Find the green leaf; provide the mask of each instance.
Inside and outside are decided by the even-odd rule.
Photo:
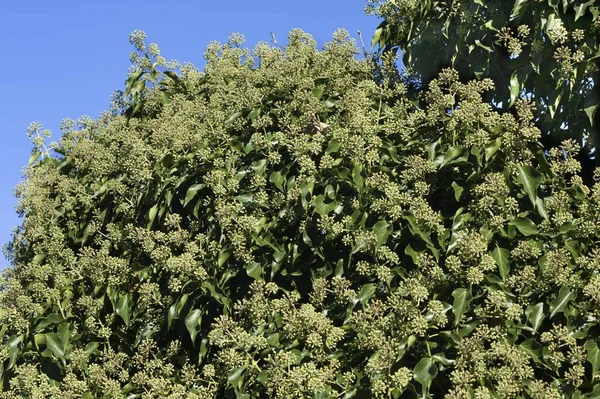
[[[44,329],[45,328],[50,325],[62,323],[65,319],[60,314],[56,313],[51,313],[40,321],[36,326],[35,328],[39,331]]]
[[[461,146],[454,146],[449,148],[443,156],[441,155],[437,157],[433,162],[440,167],[442,167],[450,163],[460,157],[464,152],[465,148]]]
[[[525,11],[528,4],[528,0],[516,0],[513,7],[510,17],[511,21],[518,18],[522,17]]]
[[[598,104],[596,104],[587,107],[583,109],[589,120],[590,124],[590,126],[594,127],[594,115],[595,115]],[[31,165],[31,160],[30,163]]]
[[[509,107],[513,106],[521,91],[521,85],[519,81],[517,70],[515,70],[512,74],[510,80],[510,100]]]
[[[99,346],[100,344],[97,342],[91,342],[87,344],[84,349],[84,352],[88,357],[92,355]]]
[[[496,247],[491,254],[496,263],[498,267],[501,278],[504,280],[509,273],[510,269],[509,259],[510,257],[510,251],[504,248],[500,248],[497,244]]]
[[[518,169],[517,179],[523,187],[525,191],[528,195],[531,202],[534,207],[536,206],[537,194],[537,190],[539,186],[543,181],[543,176],[534,168],[529,165],[521,165]]]
[[[529,355],[536,363],[540,363],[540,358],[542,351],[542,347],[538,344],[534,338],[529,338],[523,342],[519,345],[519,349]]]
[[[485,152],[486,160],[489,161],[494,154],[501,148],[502,141],[500,137],[498,137],[497,139],[490,144],[485,147]]]
[[[156,204],[149,210],[148,217],[148,222],[147,227],[149,230],[152,226],[157,214],[158,210],[158,204]]]
[[[269,177],[269,182],[273,183],[280,191],[284,191],[283,185],[284,183],[284,179],[280,171],[276,171],[272,173],[271,173]]]
[[[415,367],[413,372],[413,376],[415,380],[421,384],[422,388],[422,398],[428,397],[428,391],[434,376],[436,375],[437,370],[432,359],[429,357],[423,357]]]
[[[172,71],[165,71],[164,74],[173,80],[177,82],[181,82],[180,78],[179,77],[176,72]]]
[[[564,312],[567,306],[570,301],[576,298],[576,294],[570,291],[569,287],[563,286],[559,291],[557,296],[550,304],[550,318],[554,317],[558,312]]]
[[[359,294],[353,301],[354,304],[358,303],[356,302],[361,302],[362,305],[366,305],[367,301],[375,294],[376,290],[376,285],[372,283],[368,283],[368,284],[363,285]]]
[[[246,266],[246,272],[248,276],[253,278],[257,280],[261,279],[262,275],[262,267],[260,263],[258,262],[252,262]]]
[[[65,349],[63,344],[56,333],[45,333],[47,347],[51,350],[52,354],[59,359],[64,360],[65,358]]]
[[[451,185],[454,190],[455,196],[455,200],[458,202],[464,189],[455,182],[454,181]]]
[[[332,139],[329,143],[327,148],[325,152],[325,154],[337,153],[339,150],[341,146],[341,142],[336,139]]]
[[[379,26],[375,31],[372,37],[371,44],[371,49],[372,49],[377,45],[380,43],[381,36],[383,31],[383,26]]]
[[[598,347],[597,342],[593,340],[590,340],[585,343],[584,347],[588,354],[587,359],[592,366],[592,378],[597,378],[598,372],[600,368],[600,350]]]
[[[29,159],[28,165],[30,166],[40,157],[41,153],[42,152],[38,151],[34,153],[33,153]]]
[[[201,189],[205,187],[205,184],[197,183],[199,184],[194,184],[189,187],[186,193],[186,195],[183,204],[184,208],[186,206],[197,196]]]
[[[545,317],[544,310],[544,303],[540,302],[535,305],[529,305],[526,310],[525,313],[527,320],[532,326],[534,332],[537,332],[543,321]]]
[[[545,220],[549,220],[549,216],[545,207],[544,200],[538,197],[537,199],[536,197],[536,202],[535,206],[538,211],[538,212]]]
[[[449,366],[455,362],[455,360],[447,358],[445,353],[444,352],[440,352],[432,355],[432,359],[436,362],[441,364],[445,366]]]
[[[529,236],[534,235],[538,233],[537,227],[535,225],[530,219],[523,217],[517,217],[509,222],[509,225],[516,227],[522,235]]]
[[[134,84],[143,76],[144,72],[143,71],[139,71],[130,75],[126,82],[126,90],[124,96],[126,99],[130,94],[131,92],[134,88]]]
[[[130,321],[132,303],[130,294],[121,295],[116,307],[115,313],[121,317],[125,323],[126,326],[128,326]]]
[[[584,15],[587,10],[589,6],[593,5],[595,0],[591,0],[589,1],[584,3],[578,4],[574,6],[575,14],[575,21],[577,21],[580,17]]]
[[[364,173],[362,166],[358,163],[356,163],[352,171],[352,178],[358,192],[361,192],[363,187],[364,179],[363,173]]]
[[[242,116],[242,112],[238,111],[229,116],[224,122],[225,125],[230,124],[235,120],[241,116]]]
[[[459,323],[463,315],[467,310],[469,306],[470,300],[470,296],[468,290],[464,288],[457,288],[451,293],[454,299],[452,307],[452,311],[455,317],[454,326],[456,327]]]
[[[167,319],[167,323],[168,329],[170,329],[172,322],[179,317],[179,315],[189,296],[189,294],[184,294],[174,303],[173,303],[169,309]]]
[[[200,324],[200,322],[203,312],[199,309],[194,309],[186,316],[185,321],[185,325],[190,335],[191,340],[193,345],[195,343],[195,338],[199,332],[197,328]]]
[[[247,369],[247,366],[242,366],[232,370],[228,375],[227,379],[228,385],[232,386],[237,387],[239,383],[243,378],[244,371]]]
[[[242,204],[246,204],[253,201],[253,194],[251,193],[245,193],[234,197],[234,198]]]
[[[377,247],[378,247],[385,244],[391,231],[391,225],[384,220],[379,220],[373,227],[373,231],[375,232],[377,239]]]

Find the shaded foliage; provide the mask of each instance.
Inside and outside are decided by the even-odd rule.
[[[415,83],[412,88],[426,88],[428,84],[443,68],[454,67],[463,79],[491,78],[496,86],[485,99],[501,110],[512,109],[518,98],[533,98],[536,105],[535,121],[544,133],[545,147],[553,146],[567,138],[585,139],[588,149],[587,157],[594,155],[589,152],[599,141],[597,109],[600,99],[598,95],[600,49],[598,42],[600,31],[600,9],[596,1],[522,0],[507,1],[501,0],[428,1],[405,0],[392,1],[369,0],[368,11],[384,18],[373,39],[373,43],[385,51],[401,51],[409,75]],[[591,176],[593,168],[593,162],[587,168],[587,175]]]

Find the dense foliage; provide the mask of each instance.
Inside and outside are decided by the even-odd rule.
[[[431,80],[420,108],[408,100],[392,59],[387,58],[372,79],[373,64],[355,59],[357,48],[342,31],[319,52],[309,35],[294,30],[285,49],[260,44],[252,51],[242,48],[240,37],[208,46],[204,71],[165,63],[154,44],[146,48],[139,32],[131,38],[137,49],[126,95],[116,99],[114,109],[96,120],[64,121],[62,139],[46,147],[45,134],[37,124],[30,129],[37,148],[18,193],[24,222],[8,249],[14,266],[5,273],[0,300],[1,398],[353,398],[594,398],[600,396],[600,352],[597,342],[600,312],[600,182],[587,187],[579,177],[578,144],[571,140],[544,153],[531,102],[516,100],[515,113],[498,114],[481,97],[494,86],[490,80],[464,82],[450,69]]]
[[[368,11],[385,18],[374,36],[374,42],[387,51],[401,50],[408,73],[417,89],[428,84],[443,68],[451,66],[458,70],[462,79],[491,78],[496,86],[486,98],[501,110],[511,109],[519,97],[532,97],[536,105],[536,123],[554,144],[568,138],[575,138],[580,142],[585,136],[589,151],[600,140],[599,119],[595,115],[600,99],[598,95],[600,50],[600,6],[595,0],[470,0],[452,1],[430,0],[369,0]]]

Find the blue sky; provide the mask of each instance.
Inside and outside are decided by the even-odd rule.
[[[270,32],[274,33],[279,42],[284,42],[288,31],[294,28],[300,28],[312,34],[321,46],[337,28],[346,28],[354,38],[359,29],[367,45],[379,21],[364,14],[365,0],[242,1],[232,0],[225,2],[190,1],[120,0],[49,1],[45,0],[3,0],[0,16],[0,89],[0,134],[4,150],[0,160],[0,244],[9,241],[12,228],[21,223],[14,210],[13,188],[21,178],[20,169],[25,166],[31,153],[31,145],[26,133],[28,124],[35,120],[54,132],[53,138],[58,138],[60,121],[66,117],[75,119],[82,115],[96,116],[108,106],[112,91],[123,88],[132,48],[128,42],[129,33],[135,29],[145,30],[149,42],[157,42],[165,58],[201,65],[204,48],[211,40],[226,41],[231,32],[243,33],[251,46],[260,41],[270,41]],[[0,254],[0,270],[9,264]]]

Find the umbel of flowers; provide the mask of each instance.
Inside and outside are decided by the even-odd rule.
[[[208,46],[204,70],[163,60],[156,45],[145,46],[141,31],[131,36],[136,49],[125,93],[116,96],[111,109],[97,119],[64,120],[61,139],[46,145],[46,133],[35,124],[30,131],[35,143],[34,156],[17,191],[23,221],[7,251],[14,265],[5,272],[0,299],[0,398],[540,398],[594,398],[600,395],[598,334],[600,311],[600,184],[584,185],[575,141],[544,152],[531,103],[519,101],[514,113],[495,113],[481,96],[493,87],[490,80],[462,82],[453,70],[443,70],[417,100],[408,99],[392,58],[386,55],[379,63],[356,59],[357,47],[342,30],[320,52],[310,35],[292,30],[286,48],[259,44],[252,50],[243,48],[240,36]]]

